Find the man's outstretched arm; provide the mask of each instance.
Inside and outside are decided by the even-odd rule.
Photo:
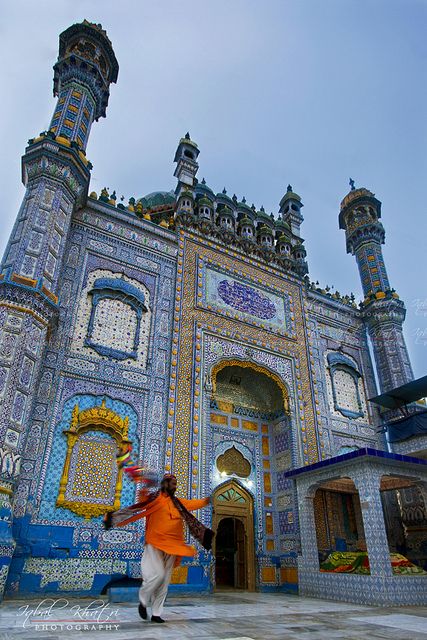
[[[180,499],[180,501],[188,511],[195,511],[206,506],[211,503],[211,498],[209,497],[205,497],[207,498],[197,499]]]

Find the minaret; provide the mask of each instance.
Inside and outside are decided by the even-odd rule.
[[[199,150],[196,143],[192,141],[188,132],[187,132],[184,138],[181,138],[175,156],[174,160],[177,164],[174,174],[178,181],[176,192],[178,196],[182,187],[189,189],[193,188],[195,184],[195,179],[199,166],[197,162],[197,158],[199,154]]]
[[[301,201],[301,197],[297,194],[293,192],[292,186],[288,185],[286,193],[280,201],[279,210],[283,221],[289,224],[292,232],[296,236],[300,237],[300,227],[304,219],[301,213],[301,209],[303,205]]]
[[[364,318],[373,346],[381,392],[388,391],[413,379],[413,373],[403,334],[402,327],[406,312],[404,304],[394,290],[390,286],[383,258],[381,246],[384,242],[385,232],[381,221],[381,202],[375,198],[374,194],[365,188],[354,189],[354,180],[350,180],[351,189],[340,204],[339,225],[346,233],[347,252],[356,256],[365,299],[362,304]]]
[[[174,161],[177,165],[174,174],[178,182],[175,190],[176,198],[176,202],[175,221],[176,225],[181,225],[188,226],[194,223],[195,217],[195,196],[194,189],[197,182],[196,176],[199,166],[197,162],[199,151],[197,144],[190,138],[188,131],[185,136],[180,139],[175,155]]]
[[[91,165],[84,155],[92,122],[105,115],[109,94],[109,84],[117,80],[118,66],[110,41],[101,26],[84,21],[69,28],[60,35],[59,56],[54,68],[54,94],[58,99],[49,130],[30,141],[22,160],[22,180],[27,189],[0,268],[0,538],[4,552],[0,558],[0,596],[2,591],[14,545],[11,533],[11,515],[10,504],[19,474],[20,458],[33,400],[37,389],[40,367],[48,329],[58,315],[58,300],[59,280],[64,252],[73,212],[76,207],[85,204],[89,183]]]
[[[22,161],[22,177],[26,193],[2,262],[1,271],[9,280],[13,273],[36,282],[39,288],[44,286],[47,291],[55,296],[65,241],[74,207],[85,202],[89,183],[91,166],[84,153],[93,121],[105,116],[109,95],[109,84],[117,80],[118,66],[109,38],[100,26],[85,21],[69,28],[60,35],[59,56],[54,68],[54,94],[58,99],[49,130],[30,140]]]

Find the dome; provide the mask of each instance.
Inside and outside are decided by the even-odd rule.
[[[195,186],[195,192],[196,196],[201,195],[210,199],[213,200],[215,199],[215,195],[213,191],[206,183],[204,179],[202,179],[202,181],[197,183]]]
[[[375,196],[372,192],[365,188],[360,188],[356,189],[353,189],[346,195],[342,201],[340,206],[341,210],[348,206],[352,201],[362,197],[369,197],[373,198]]]
[[[246,213],[244,214],[253,217],[254,213],[252,209],[248,205],[246,201],[247,200],[241,200],[243,201],[237,203],[237,207],[238,211],[242,211]]]
[[[278,238],[277,241],[280,243],[285,243],[290,244],[290,238],[286,235],[283,233],[281,233]]]
[[[256,212],[256,218],[260,225],[265,225],[269,227],[269,229],[274,228],[275,223],[274,219],[272,219],[270,215],[266,213],[263,207],[262,206],[260,210]]]
[[[273,235],[273,233],[271,229],[268,225],[264,224],[262,224],[257,230],[257,234],[260,235],[262,234]]]
[[[252,219],[246,215],[240,219],[239,224],[240,227],[244,225],[248,225],[249,226],[254,227],[254,223]]]
[[[226,205],[218,211],[218,215],[227,215],[233,217],[233,210],[229,207]]]
[[[288,185],[286,194],[282,197],[281,203],[284,203],[286,200],[291,199],[301,202],[301,197],[293,191],[292,186]]]
[[[157,191],[146,195],[139,199],[144,209],[153,209],[162,206],[168,205],[173,206],[175,203],[175,195],[173,191],[165,192],[167,191]]]
[[[203,196],[197,201],[197,205],[200,206],[205,206],[213,208],[212,207],[212,201],[207,198],[208,197]]]
[[[290,232],[291,232],[291,228],[289,224],[281,219],[280,219],[275,222],[277,228],[280,229],[286,230]]]
[[[236,204],[233,200],[233,199],[228,196],[226,191],[224,187],[224,190],[216,195],[216,198],[219,204],[224,204],[232,209],[235,209]]]

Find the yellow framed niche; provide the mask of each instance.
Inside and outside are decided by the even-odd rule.
[[[100,405],[80,411],[78,403],[73,408],[70,428],[63,432],[67,439],[67,450],[56,506],[65,508],[87,519],[99,516],[109,511],[119,509],[122,486],[122,469],[117,468],[116,454],[128,443],[128,415],[124,418],[107,407],[105,398]]]

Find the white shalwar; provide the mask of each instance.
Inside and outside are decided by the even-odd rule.
[[[148,607],[151,605],[153,616],[161,616],[169,585],[176,556],[168,554],[147,543],[146,543],[141,561],[141,572],[143,583],[139,590],[139,601],[143,606]]]

